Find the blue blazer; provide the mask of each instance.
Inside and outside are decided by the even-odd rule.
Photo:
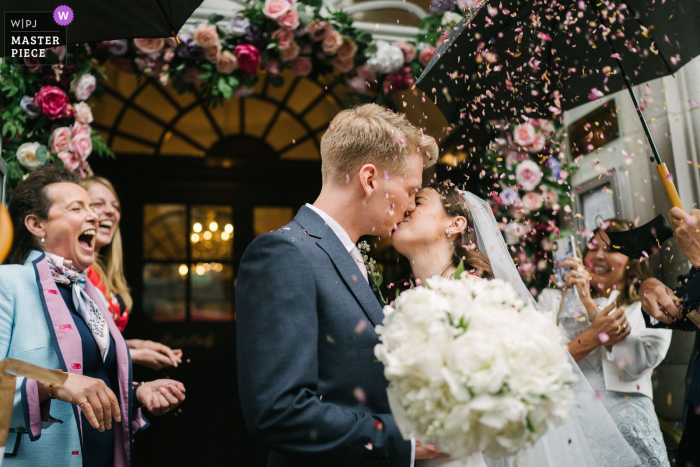
[[[379,342],[374,327],[383,321],[382,306],[342,243],[320,216],[303,206],[293,221],[277,231],[258,237],[245,251],[239,270],[236,294],[236,312],[238,376],[243,415],[250,434],[271,449],[268,467],[386,466],[409,467],[412,443],[403,439],[390,413],[382,364],[375,358],[373,349]]]
[[[82,342],[72,317],[51,275],[49,266],[42,251],[32,251],[24,265],[0,265],[0,360],[10,357],[50,369],[61,369],[65,372],[82,374]],[[49,399],[40,404],[36,381],[17,377],[13,411],[4,466],[40,466],[49,465],[82,467],[81,421],[79,408],[69,403]],[[146,424],[138,409],[132,410],[131,392],[132,381],[129,351],[107,308],[103,295],[88,280],[85,291],[100,307],[114,340],[117,360],[119,395],[122,423],[112,423],[115,431],[115,467],[124,467],[132,464],[131,444],[133,433]]]

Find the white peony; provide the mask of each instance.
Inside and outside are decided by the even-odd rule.
[[[386,306],[384,324],[376,327],[381,343],[375,349],[375,356],[384,363],[390,405],[397,424],[406,439],[416,437],[434,444],[454,458],[467,459],[472,453],[483,452],[493,458],[511,455],[531,446],[548,430],[564,422],[573,403],[574,395],[570,386],[575,379],[564,345],[563,337],[553,322],[539,310],[521,300],[511,285],[499,280],[485,281],[469,276],[455,281],[436,276],[426,281],[427,285],[403,292],[397,299],[394,308]]]
[[[519,243],[521,238],[529,232],[526,226],[518,222],[510,222],[505,226],[504,231],[504,238],[508,244],[513,245]]]
[[[31,143],[24,143],[18,147],[16,154],[18,160],[20,164],[28,170],[31,171],[35,170],[41,167],[44,164],[36,158],[36,152],[41,145],[41,144],[37,142]]]
[[[376,72],[385,74],[392,73],[398,70],[404,63],[404,56],[403,52],[400,48],[381,40],[377,42],[377,50],[375,55],[368,60],[368,63]]]
[[[451,11],[448,11],[443,14],[441,21],[442,26],[451,26],[459,23],[463,19],[462,15],[455,13]]]

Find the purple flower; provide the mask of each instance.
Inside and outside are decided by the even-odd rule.
[[[128,48],[128,44],[127,40],[120,39],[118,40],[113,40],[111,45],[108,50],[111,54],[116,56],[120,56],[125,54]]]
[[[23,96],[20,102],[20,107],[29,117],[34,118],[39,115],[39,111],[37,106],[33,97],[29,96]]]
[[[521,203],[521,199],[520,198],[517,190],[511,187],[505,189],[500,193],[500,197],[502,202],[505,206],[517,205]]]
[[[264,50],[267,44],[263,37],[261,28],[255,27],[249,27],[244,37],[245,41],[259,50]]]
[[[559,178],[560,173],[561,169],[561,165],[559,161],[556,157],[550,157],[547,161],[547,165],[552,171],[552,177],[554,180],[558,180]]]
[[[430,11],[435,14],[441,14],[449,10],[451,10],[455,2],[451,0],[431,0],[430,7]]]
[[[246,35],[247,32],[250,27],[250,22],[248,18],[242,17],[236,17],[231,20],[228,28],[229,32],[234,36],[239,37]]]
[[[178,56],[183,58],[197,61],[205,59],[205,51],[200,47],[194,44],[193,40],[189,39],[186,43],[184,47],[181,47],[178,51]]]

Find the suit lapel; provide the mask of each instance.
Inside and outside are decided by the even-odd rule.
[[[345,283],[358,301],[370,322],[375,326],[382,323],[383,317],[382,307],[371,287],[365,280],[355,261],[340,240],[320,216],[307,207],[303,207],[294,219],[308,234],[319,239],[318,244],[328,255]]]

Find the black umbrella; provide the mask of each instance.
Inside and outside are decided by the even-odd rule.
[[[524,117],[554,118],[563,111],[624,88],[628,89],[653,152],[658,171],[672,205],[683,208],[665,164],[661,160],[631,86],[674,73],[683,65],[700,53],[700,11],[696,2],[676,0],[500,0],[489,5],[482,2],[450,32],[417,82],[417,86],[431,97],[450,122],[484,122],[497,119],[520,119]],[[664,241],[672,232],[663,219],[657,219],[645,230],[646,236],[637,231],[636,242],[625,241],[625,253],[638,258],[649,246],[646,240]],[[610,240],[616,248],[622,244],[613,239],[614,233]]]
[[[13,7],[3,5],[3,12],[19,11],[24,13],[39,12],[53,12],[58,6],[68,4],[73,11],[74,19],[67,27],[67,44],[74,44],[106,40],[140,38],[153,38],[175,36],[203,0],[73,0],[69,2],[42,0],[32,0]],[[5,49],[5,41],[7,40],[10,28],[6,25],[8,29],[0,38],[0,55],[10,54]]]

